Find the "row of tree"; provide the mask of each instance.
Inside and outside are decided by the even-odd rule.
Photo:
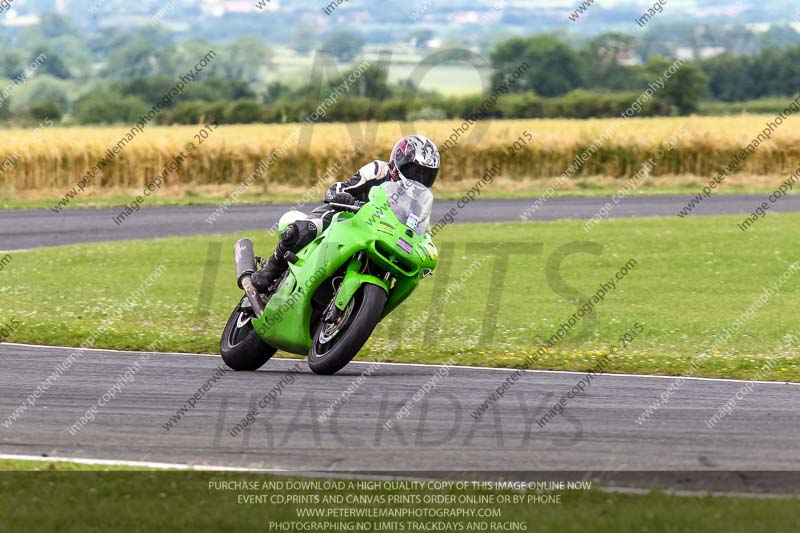
[[[658,77],[665,61],[657,56],[642,64],[633,64],[635,40],[628,35],[613,33],[594,38],[583,48],[576,50],[557,38],[548,35],[529,38],[515,38],[500,45],[491,53],[491,61],[498,78],[509,75],[523,60],[533,66],[515,89],[532,91],[542,96],[560,96],[576,89],[585,89],[597,91],[624,91],[639,90]],[[772,96],[788,96],[796,94],[800,89],[800,45],[782,48],[772,47],[763,49],[754,55],[734,55],[726,52],[707,59],[684,63],[677,75],[679,79],[675,84],[686,94],[686,103],[679,106],[684,113],[696,110],[695,102],[701,98],[731,102],[752,100]]]
[[[324,113],[319,113],[319,100],[306,99],[265,104],[253,99],[210,102],[196,100],[180,103],[162,114],[157,121],[163,124],[196,124],[202,122],[239,123],[270,123],[301,122],[311,118],[319,122],[350,122],[368,120],[391,121],[405,121],[480,118],[582,118],[619,116],[628,109],[638,96],[634,93],[601,94],[582,91],[576,91],[559,98],[544,99],[528,93],[523,93],[500,97],[495,104],[485,107],[483,97],[463,97],[459,98],[425,97],[413,100],[400,98],[381,100],[359,97],[345,97],[324,108]],[[656,116],[668,114],[675,109],[662,100],[648,99],[635,116]],[[131,105],[126,115],[134,117],[142,110],[142,105]],[[118,106],[127,105],[119,101]]]
[[[680,87],[669,82],[656,98],[643,97],[641,92],[599,93],[577,90],[560,97],[542,98],[529,91],[505,94],[493,99],[480,95],[461,97],[446,97],[430,92],[415,90],[412,86],[387,83],[387,72],[376,65],[360,71],[351,70],[329,80],[322,80],[295,88],[279,83],[270,84],[260,100],[247,83],[219,78],[207,78],[190,85],[156,120],[162,124],[190,124],[213,121],[224,123],[272,123],[301,122],[314,115],[320,122],[347,122],[365,120],[408,120],[465,118],[475,116],[482,118],[550,118],[561,117],[578,118],[619,116],[638,100],[641,105],[635,108],[637,116],[654,116],[680,113],[686,101]],[[117,83],[104,90],[85,95],[75,103],[73,114],[75,121],[84,124],[131,122],[147,112],[175,82],[165,76],[123,83]],[[358,83],[346,85],[355,72],[359,74]],[[344,93],[336,90],[346,86]]]
[[[643,63],[635,62],[634,39],[622,34],[604,34],[578,49],[551,35],[509,39],[490,52],[493,87],[506,86],[512,94],[502,97],[486,116],[513,118],[614,116],[626,108],[657,79],[666,82],[640,115],[687,114],[697,112],[701,99],[735,102],[793,95],[800,87],[800,46],[764,49],[754,56],[721,55],[700,61],[684,61],[666,80],[664,74],[675,61],[656,56]],[[0,118],[8,118],[10,106],[19,116],[36,118],[48,111],[52,118],[67,114],[76,122],[86,124],[126,122],[146,111],[174,86],[176,66],[190,64],[207,53],[209,45],[195,42],[173,45],[166,34],[151,29],[153,41],[137,37],[116,48],[100,70],[117,82],[81,84],[59,54],[50,48],[36,47],[27,55],[15,50],[0,51],[0,73],[14,79],[40,54],[48,56],[31,79],[14,87],[13,95],[0,104]],[[302,120],[355,71],[336,76],[311,76],[312,81],[297,85],[262,82],[261,69],[269,68],[272,56],[258,39],[246,39],[220,46],[218,56],[159,119],[166,123],[189,123],[210,117],[223,122],[288,122]],[[483,97],[451,98],[419,90],[412,83],[389,84],[387,70],[374,64],[367,68],[327,112],[323,120],[391,120],[468,117]],[[464,61],[471,53],[462,50],[442,59],[446,62]],[[80,97],[72,93],[82,86]],[[514,83],[506,83],[514,75]]]

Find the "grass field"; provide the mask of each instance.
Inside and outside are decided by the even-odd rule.
[[[404,331],[395,314],[380,326],[358,358],[364,360],[387,357],[389,361],[440,363],[452,357],[459,364],[518,367],[577,310],[578,302],[590,297],[632,258],[637,264],[596,307],[592,319],[580,319],[564,340],[535,361],[536,368],[588,370],[619,344],[618,339],[638,323],[644,329],[627,348],[612,355],[605,371],[750,378],[769,355],[779,362],[766,380],[800,381],[800,361],[795,347],[786,343],[785,335],[798,332],[794,320],[800,296],[800,276],[788,275],[776,293],[720,345],[719,337],[800,258],[800,215],[769,215],[744,235],[736,226],[739,217],[617,219],[605,222],[586,233],[580,221],[449,226],[436,237],[442,259],[437,274],[427,280],[402,308],[410,319],[429,309],[430,320]],[[221,329],[240,294],[233,279],[232,245],[237,238],[248,234],[256,238],[257,252],[267,253],[275,244],[259,231],[233,235],[72,246],[16,253],[0,275],[0,324],[19,321],[7,340],[77,346],[90,336],[157,267],[163,265],[164,273],[95,340],[94,347],[145,349],[164,333],[164,350],[216,353]],[[495,259],[511,251],[498,305],[486,304],[497,291]],[[196,314],[201,293],[211,297],[208,315]],[[447,287],[461,285],[444,304],[442,296]],[[460,279],[477,260],[482,262],[473,275]],[[565,256],[561,268],[553,266],[561,254]],[[210,283],[203,285],[205,264]],[[493,251],[490,243],[503,242]]]
[[[550,190],[556,179],[528,178],[515,179],[502,177],[496,178],[481,190],[480,198],[537,198],[546,193],[559,197],[613,196],[624,189],[626,196],[673,194],[695,196],[708,182],[708,178],[693,176],[670,176],[651,176],[637,188],[628,187],[629,179],[598,176],[579,177],[564,184],[556,192]],[[198,205],[218,206],[238,192],[239,184],[218,184],[214,185],[193,185],[165,187],[145,200],[145,206]],[[300,203],[313,206],[322,202],[323,189],[287,184],[271,184],[263,187],[252,187],[238,196],[238,204]],[[104,187],[90,189],[70,202],[70,208],[93,208],[129,205],[143,190],[131,187]],[[5,197],[0,196],[0,209],[17,209],[50,208],[64,195],[64,190],[56,188],[17,191]],[[781,175],[757,176],[737,174],[728,179],[718,194],[736,194],[747,193],[768,195],[779,187],[787,178]],[[437,200],[459,200],[476,184],[476,180],[438,181],[433,192]]]
[[[423,71],[415,72],[426,57],[430,55],[431,51],[416,52],[412,48],[390,49],[382,45],[368,45],[357,63],[341,63],[338,67],[339,71],[343,72],[356,67],[360,60],[372,64],[380,64],[388,69],[388,82],[400,84],[412,81],[423,91],[436,91],[447,96],[460,96],[480,93],[483,89],[482,79],[489,83],[491,76],[491,69],[487,68],[479,72],[469,64],[459,62],[439,64],[427,71],[425,76],[420,78]],[[269,69],[269,81],[293,82],[299,85],[308,82],[310,72],[314,63],[314,54],[302,54],[283,46],[274,46],[273,68]]]
[[[276,154],[275,159],[244,193],[263,199],[284,194],[287,188],[307,190],[322,178],[325,183],[343,179],[366,162],[377,158],[386,159],[395,140],[404,132],[420,131],[442,145],[461,123],[457,121],[431,121],[414,125],[397,123],[344,124],[318,124],[304,131],[300,145],[293,136],[301,129],[297,124],[240,126],[222,125],[200,144],[196,136],[199,126],[164,127],[150,126],[128,143],[78,195],[74,205],[94,196],[106,197],[114,191],[138,193],[192,142],[196,149],[188,154],[154,197],[161,199],[201,196],[235,188],[258,169],[260,161]],[[573,182],[566,189],[596,188],[597,180],[586,179],[603,175],[599,182],[632,176],[671,139],[675,139],[674,148],[655,158],[649,190],[680,187],[669,178],[707,177],[716,174],[763,129],[768,116],[740,116],[643,119],[630,119],[618,124],[615,119],[581,120],[521,120],[478,123],[443,154],[440,182],[463,191],[488,168],[499,163],[502,177],[510,182],[534,180],[522,188],[528,194],[548,187],[542,180],[559,176],[604,133],[614,128],[607,141],[579,169]],[[62,198],[120,139],[130,127],[52,128],[37,130],[5,130],[0,133],[0,203]],[[733,186],[755,188],[770,187],[800,165],[800,124],[789,120],[739,168]],[[511,155],[508,148],[527,130],[534,138]],[[475,130],[488,127],[484,142],[476,143]],[[607,182],[605,191],[616,188]]]
[[[0,532],[39,531],[119,531],[270,531],[269,522],[312,522],[298,516],[298,509],[344,507],[336,504],[266,503],[240,503],[239,496],[273,494],[280,492],[265,490],[220,490],[222,482],[286,483],[294,481],[319,485],[329,480],[234,473],[178,472],[97,472],[103,468],[85,466],[78,471],[61,463],[16,462],[0,461],[0,484],[3,488],[0,500]],[[687,497],[671,495],[655,490],[645,495],[604,493],[598,490],[560,490],[541,494],[558,498],[558,503],[527,503],[527,497],[536,494],[471,488],[435,490],[431,487],[394,488],[380,487],[374,490],[358,490],[347,484],[354,480],[339,480],[345,486],[326,491],[294,490],[293,495],[343,497],[350,495],[370,496],[387,501],[392,496],[439,496],[488,500],[494,503],[424,503],[411,506],[416,509],[500,509],[501,517],[471,520],[525,525],[525,531],[550,532],[705,532],[796,531],[800,526],[795,499],[749,499],[721,496]],[[432,518],[420,522],[458,524],[468,532],[468,518]],[[389,520],[336,518],[329,521],[337,523],[370,522],[377,532],[377,524]],[[385,508],[381,503],[354,503],[346,507],[363,510]],[[496,503],[500,497],[523,496],[526,503]],[[383,531],[410,531],[396,526]],[[42,512],[42,502],[47,502],[47,512]]]

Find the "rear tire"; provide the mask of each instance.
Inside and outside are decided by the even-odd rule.
[[[253,316],[251,309],[243,309],[240,303],[234,310],[225,327],[222,335],[220,349],[223,360],[227,366],[236,371],[254,371],[263,366],[278,350],[264,342],[254,330],[250,320]]]
[[[324,375],[332,375],[348,364],[363,346],[380,320],[387,298],[386,292],[380,287],[366,283],[355,294],[350,306],[343,313],[340,324],[330,325],[320,321],[313,335],[312,344],[308,357],[309,366],[314,373]]]

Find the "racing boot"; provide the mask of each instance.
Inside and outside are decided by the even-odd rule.
[[[251,277],[253,284],[259,292],[266,293],[275,281],[281,277],[288,267],[286,256],[296,253],[312,241],[317,236],[318,228],[314,223],[308,220],[300,220],[287,226],[283,232],[274,252],[269,258],[264,268],[255,273]]]

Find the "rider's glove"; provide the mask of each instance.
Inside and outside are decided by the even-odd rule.
[[[354,205],[356,201],[353,195],[349,193],[345,192],[338,192],[333,195],[331,199],[331,203],[335,203],[349,205]]]

